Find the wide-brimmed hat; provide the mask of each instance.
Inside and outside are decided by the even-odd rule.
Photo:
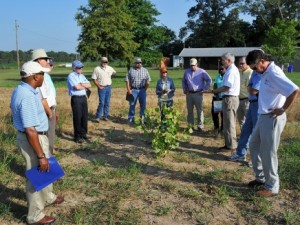
[[[32,53],[31,57],[32,61],[34,61],[41,58],[51,59],[51,57],[48,57],[44,49],[36,49],[32,51]]]

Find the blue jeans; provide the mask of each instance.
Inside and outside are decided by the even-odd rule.
[[[111,93],[111,85],[107,86],[102,89],[98,89],[99,101],[99,103],[96,114],[96,118],[100,118],[102,115],[103,112],[103,118],[108,118],[109,112],[110,103]]]
[[[130,122],[134,121],[135,113],[135,108],[137,101],[138,100],[139,100],[140,108],[140,116],[141,118],[145,116],[146,102],[146,91],[143,89],[132,89],[132,94],[134,98],[133,100],[129,102],[130,106],[129,108],[128,119]]]
[[[246,119],[244,124],[242,127],[242,129],[236,152],[239,156],[245,156],[249,147],[249,141],[253,130],[255,126],[258,119],[258,102],[253,102],[249,104],[249,108],[246,115]]]

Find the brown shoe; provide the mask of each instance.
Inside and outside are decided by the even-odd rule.
[[[38,221],[34,223],[29,224],[31,225],[38,225],[49,224],[53,223],[56,219],[50,216],[45,216],[45,217]]]
[[[278,193],[271,193],[273,192],[265,189],[262,190],[260,190],[256,192],[257,195],[263,197],[272,197],[276,195],[278,195]]]
[[[248,185],[248,186],[253,188],[264,185],[264,183],[256,180],[253,180],[249,182]]]
[[[60,203],[64,202],[64,197],[60,195],[58,195],[55,200],[52,204],[62,204]]]

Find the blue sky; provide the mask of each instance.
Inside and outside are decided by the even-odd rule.
[[[16,19],[19,26],[18,33],[19,49],[25,51],[37,48],[43,48],[47,51],[64,51],[70,53],[76,53],[77,40],[80,32],[80,27],[78,27],[74,17],[80,5],[87,5],[88,0],[55,0],[49,1],[27,0],[6,0],[1,2],[0,15],[0,51],[10,51],[16,49],[16,42],[15,21]],[[161,14],[158,18],[160,21],[158,25],[164,24],[176,32],[182,27],[187,19],[187,13],[190,7],[195,4],[194,0],[151,0]]]
[[[18,33],[18,45],[20,50],[27,51],[31,49],[43,48],[47,51],[64,51],[70,53],[76,53],[77,41],[80,31],[74,18],[80,5],[87,5],[88,0],[55,0],[49,1],[27,0],[6,0],[1,1],[0,16],[0,51],[10,51],[16,49],[16,36],[15,21],[19,24]],[[178,34],[180,28],[183,27],[187,19],[187,12],[195,4],[195,0],[150,0],[161,14],[157,19],[159,20],[158,25],[165,25]]]

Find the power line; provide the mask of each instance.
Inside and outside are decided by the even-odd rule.
[[[18,71],[20,69],[20,65],[19,54],[18,39],[18,30],[19,26],[17,22],[17,20],[15,20],[15,24],[16,36],[16,49],[17,57],[17,61]]]

